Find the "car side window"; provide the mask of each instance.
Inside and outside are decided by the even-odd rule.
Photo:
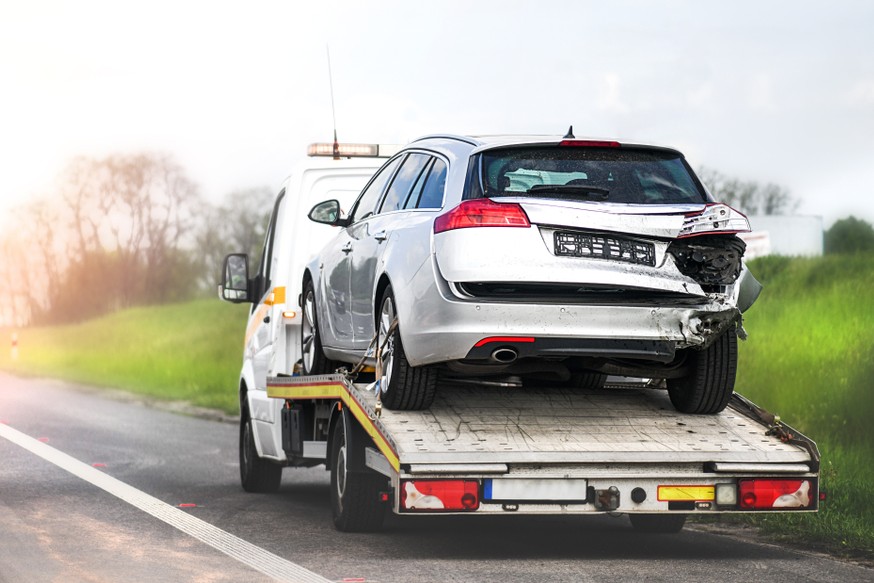
[[[422,188],[421,193],[416,201],[408,200],[408,206],[415,206],[415,208],[441,208],[442,206],[447,173],[447,164],[440,159],[435,158]]]
[[[384,213],[398,210],[402,208],[414,184],[418,181],[431,157],[427,155],[418,153],[411,153],[407,157],[396,174],[386,193],[386,195],[380,208],[378,213]]]
[[[358,199],[351,213],[351,224],[360,221],[374,213],[382,194],[386,184],[392,176],[396,168],[405,156],[398,156],[387,163],[382,168],[366,187]]]

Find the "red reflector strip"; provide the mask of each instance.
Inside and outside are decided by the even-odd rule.
[[[816,494],[811,480],[787,479],[743,479],[738,482],[739,489],[740,507],[744,509],[802,509],[811,507],[811,502]]]
[[[531,337],[510,337],[499,336],[495,337],[487,337],[477,342],[474,346],[478,348],[487,344],[494,343],[531,343],[535,342],[535,338]]]
[[[612,148],[621,146],[619,142],[611,141],[581,140],[562,140],[559,144],[559,146],[579,147],[608,147]]]
[[[479,482],[475,480],[410,480],[401,482],[400,492],[401,496],[401,509],[411,511],[432,512],[451,511],[473,511],[479,508]]]

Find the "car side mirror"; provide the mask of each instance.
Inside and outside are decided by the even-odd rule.
[[[219,297],[224,300],[234,303],[243,303],[252,301],[252,297],[250,291],[250,282],[248,274],[248,256],[245,254],[231,254],[225,257],[222,273],[222,281],[219,287]]]
[[[333,198],[332,200],[324,201],[315,205],[310,211],[308,215],[309,219],[315,222],[335,226],[346,226],[346,221],[341,216],[340,202]]]

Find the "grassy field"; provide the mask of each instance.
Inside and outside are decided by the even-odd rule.
[[[238,413],[237,387],[242,357],[242,348],[248,305],[231,305],[212,298],[189,303],[131,309],[80,324],[60,327],[19,330],[19,355],[16,361],[10,361],[11,352],[8,348],[0,352],[0,368],[25,375],[55,377],[93,385],[122,388],[161,399],[187,401],[195,405],[223,410],[228,413]],[[7,342],[12,331],[2,330],[0,338]]]
[[[817,441],[823,454],[822,486],[830,496],[817,515],[779,515],[750,519],[778,537],[821,544],[830,551],[874,557],[874,330],[874,256],[835,256],[811,259],[767,258],[752,262],[751,269],[767,287],[759,301],[745,316],[750,340],[741,343],[737,390]],[[75,326],[20,330],[20,359],[11,363],[8,350],[0,351],[0,368],[24,374],[58,377],[95,385],[124,388],[163,399],[182,400],[234,414],[237,410],[236,392],[247,306],[232,306],[212,299],[192,303],[130,310]],[[9,330],[3,330],[1,338],[9,338]]]
[[[750,263],[752,271],[766,286],[762,296],[746,315],[745,323],[750,339],[740,344],[737,391],[782,417],[785,422],[816,440],[823,456],[822,486],[829,496],[818,515],[757,517],[756,522],[776,535],[818,542],[833,551],[874,555],[874,373],[874,255],[860,255],[802,259],[770,257]]]

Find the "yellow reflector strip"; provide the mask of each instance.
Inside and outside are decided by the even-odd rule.
[[[286,289],[284,286],[280,286],[273,289],[270,295],[265,299],[264,304],[271,306],[274,305],[281,305],[285,304],[286,298]]]
[[[713,501],[715,498],[715,487],[712,485],[699,486],[695,485],[673,485],[671,486],[663,485],[658,486],[658,501]]]

